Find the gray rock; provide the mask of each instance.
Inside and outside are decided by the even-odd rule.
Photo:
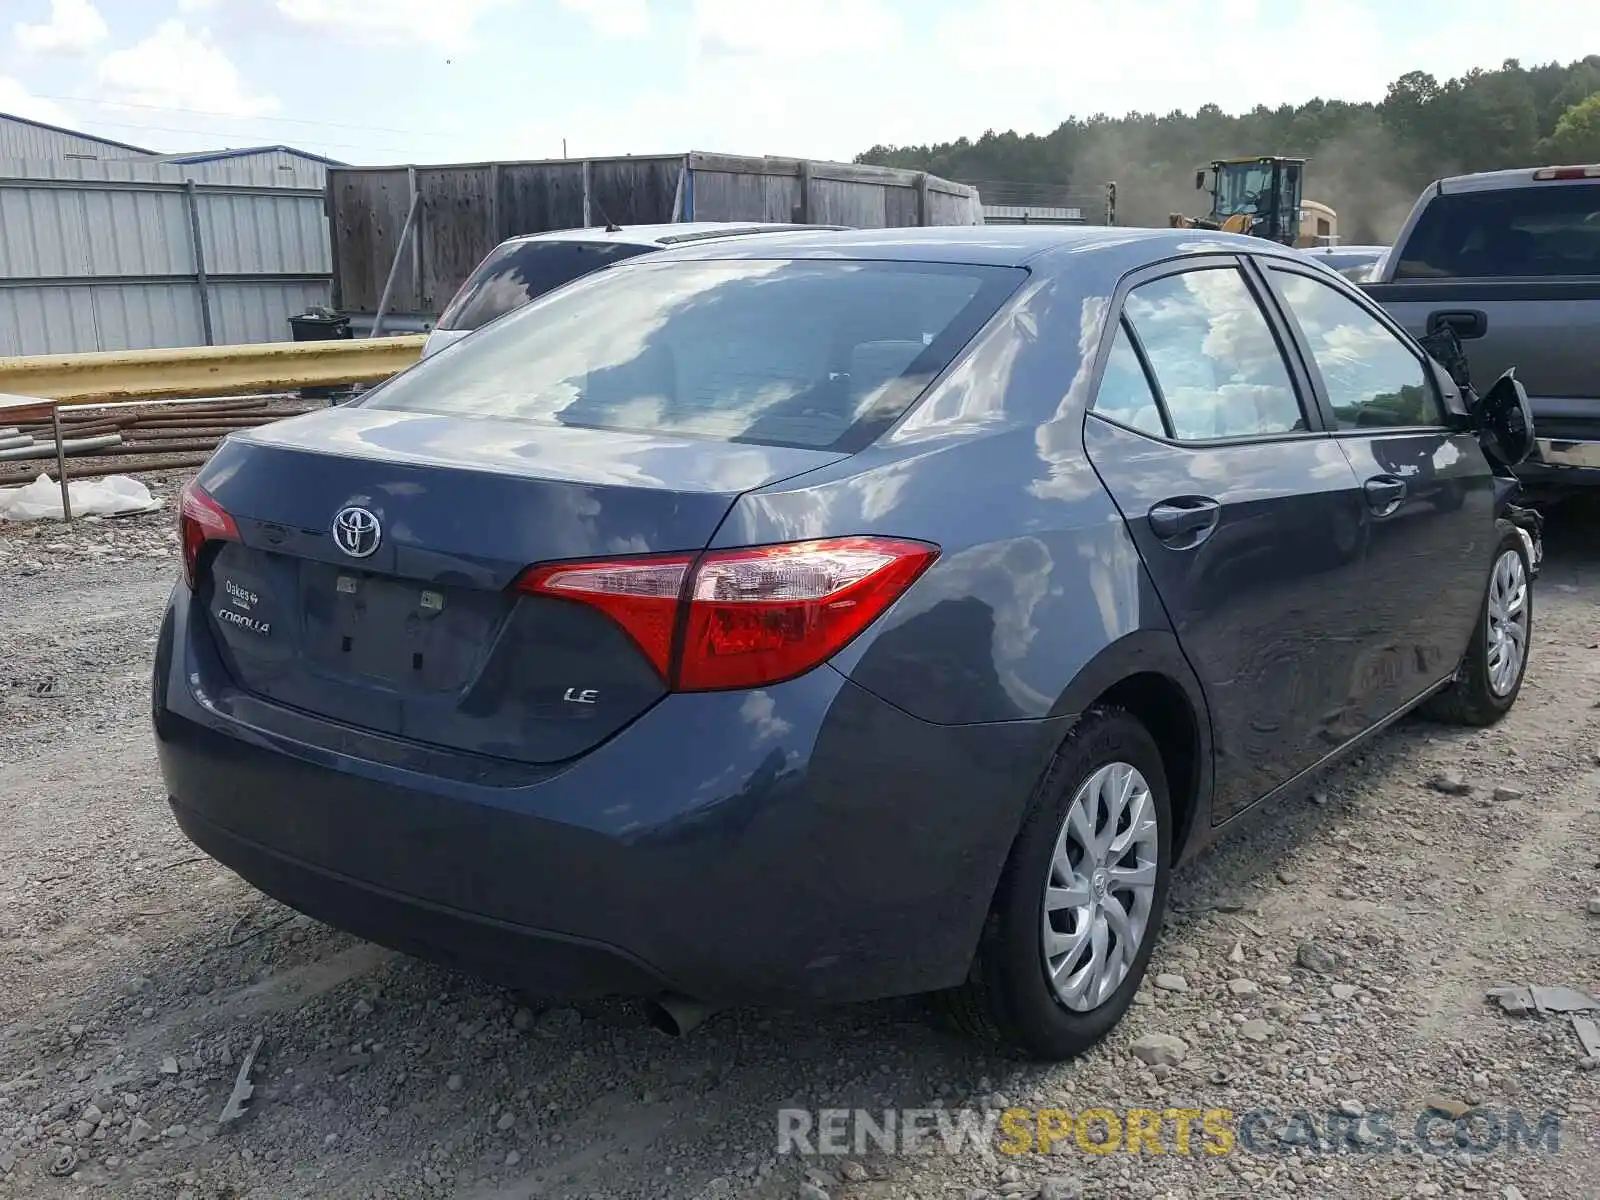
[[[1184,976],[1172,973],[1163,973],[1156,976],[1154,983],[1157,988],[1164,990],[1176,992],[1187,992],[1188,984]]]
[[[1168,1034],[1152,1033],[1141,1036],[1133,1043],[1131,1049],[1133,1054],[1143,1062],[1150,1065],[1164,1064],[1170,1066],[1180,1063],[1189,1050],[1188,1044],[1182,1039]]]
[[[1338,1110],[1344,1115],[1350,1117],[1362,1117],[1364,1113],[1364,1106],[1359,1100],[1351,1099],[1341,1099],[1338,1103]]]
[[[179,1067],[177,1059],[172,1056],[168,1056],[163,1059],[160,1068],[160,1073],[169,1076],[175,1076],[179,1074]]]
[[[582,1025],[582,1016],[577,1010],[570,1008],[560,1008],[547,1011],[539,1015],[536,1022],[536,1030],[547,1037],[573,1032]]]
[[[463,1077],[459,1074],[451,1074],[446,1081],[446,1089],[452,1092],[457,1092],[461,1091],[464,1085]]]
[[[364,1018],[371,1015],[374,1011],[374,1005],[369,1001],[363,998],[357,1000],[353,1006],[353,1013],[358,1018]]]
[[[1520,800],[1526,795],[1522,790],[1503,786],[1497,786],[1492,793],[1493,800],[1502,803]]]
[[[505,1163],[506,1167],[514,1167],[520,1163],[521,1159],[521,1155],[517,1150],[513,1149],[506,1154]]]
[[[496,1127],[500,1132],[506,1132],[512,1129],[515,1124],[515,1115],[508,1109],[502,1113],[497,1122]]]
[[[1458,796],[1464,796],[1472,793],[1473,787],[1459,776],[1448,772],[1441,772],[1431,777],[1428,781],[1428,786],[1433,790],[1445,795]]]
[[[1337,966],[1337,959],[1335,955],[1312,942],[1305,942],[1300,945],[1297,951],[1296,963],[1304,969],[1323,974],[1331,973]]]
[[[865,1182],[870,1177],[867,1169],[859,1162],[852,1160],[848,1160],[842,1164],[840,1172],[843,1179],[852,1182]]]
[[[1228,954],[1228,961],[1235,964],[1243,964],[1246,960],[1246,956],[1241,940],[1236,940],[1233,947]]]
[[[829,1193],[812,1182],[802,1182],[798,1191],[798,1200],[830,1200]]]
[[[1330,987],[1330,992],[1334,999],[1343,1002],[1347,1002],[1355,997],[1359,993],[1359,988],[1353,985],[1345,984],[1335,984]]]
[[[1251,1019],[1241,1024],[1239,1028],[1239,1035],[1249,1041],[1260,1043],[1266,1042],[1272,1033],[1272,1027],[1270,1023],[1261,1019]]]
[[[1234,996],[1253,996],[1259,994],[1260,990],[1259,984],[1254,981],[1246,979],[1233,979],[1228,982],[1228,989]]]
[[[1587,912],[1591,915],[1600,915],[1600,896],[1590,898],[1587,902]]]
[[[528,1007],[518,1007],[512,1017],[512,1027],[519,1032],[525,1032],[531,1028],[534,1022],[534,1015]]]
[[[1081,1196],[1081,1186],[1075,1178],[1062,1176],[1045,1178],[1038,1190],[1038,1200],[1078,1200]]]
[[[128,1136],[133,1144],[153,1138],[154,1130],[150,1123],[143,1118],[136,1116],[131,1123]]]

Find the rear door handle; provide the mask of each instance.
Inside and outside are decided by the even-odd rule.
[[[1151,508],[1147,519],[1155,535],[1165,543],[1185,541],[1188,546],[1196,544],[1216,526],[1220,516],[1220,505],[1216,500],[1204,497],[1181,497],[1160,503]]]
[[[1364,492],[1370,509],[1380,515],[1389,515],[1398,509],[1406,497],[1407,487],[1403,479],[1390,475],[1380,475],[1367,479],[1364,484]]]
[[[1486,313],[1480,310],[1440,310],[1429,314],[1427,321],[1427,330],[1430,334],[1445,326],[1451,327],[1461,340],[1481,338],[1486,334],[1488,325]]]

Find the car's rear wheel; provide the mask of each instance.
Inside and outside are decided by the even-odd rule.
[[[1445,723],[1484,727],[1498,721],[1515,703],[1525,675],[1530,652],[1533,623],[1532,575],[1525,539],[1511,523],[1503,521],[1479,620],[1455,681],[1426,707],[1424,715]]]
[[[964,1032],[1008,1045],[1040,1059],[1059,1060],[1082,1054],[1114,1027],[1125,1012],[1144,976],[1165,909],[1171,858],[1171,801],[1159,751],[1146,728],[1124,710],[1100,709],[1087,713],[1058,751],[1007,860],[967,982],[938,998],[948,1018]]]

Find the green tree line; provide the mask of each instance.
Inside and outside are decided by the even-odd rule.
[[[928,146],[873,146],[855,161],[924,170],[955,180],[1063,186],[1096,212],[1105,181],[1118,182],[1120,223],[1159,225],[1170,212],[1200,213],[1208,205],[1193,189],[1193,171],[1215,158],[1264,153],[1307,157],[1305,196],[1334,206],[1345,242],[1388,242],[1426,184],[1452,174],[1553,163],[1600,162],[1600,54],[1569,63],[1525,67],[1516,59],[1443,81],[1418,70],[1391,82],[1381,102],[1355,103],[1319,99],[1232,115],[1211,104],[1196,111],[1071,118],[1047,134],[986,131],[981,137]]]

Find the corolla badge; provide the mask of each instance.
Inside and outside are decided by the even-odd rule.
[[[340,550],[352,557],[363,558],[370,556],[378,549],[381,539],[381,526],[379,520],[370,510],[357,506],[349,506],[340,510],[335,516],[331,530],[333,540]]]

